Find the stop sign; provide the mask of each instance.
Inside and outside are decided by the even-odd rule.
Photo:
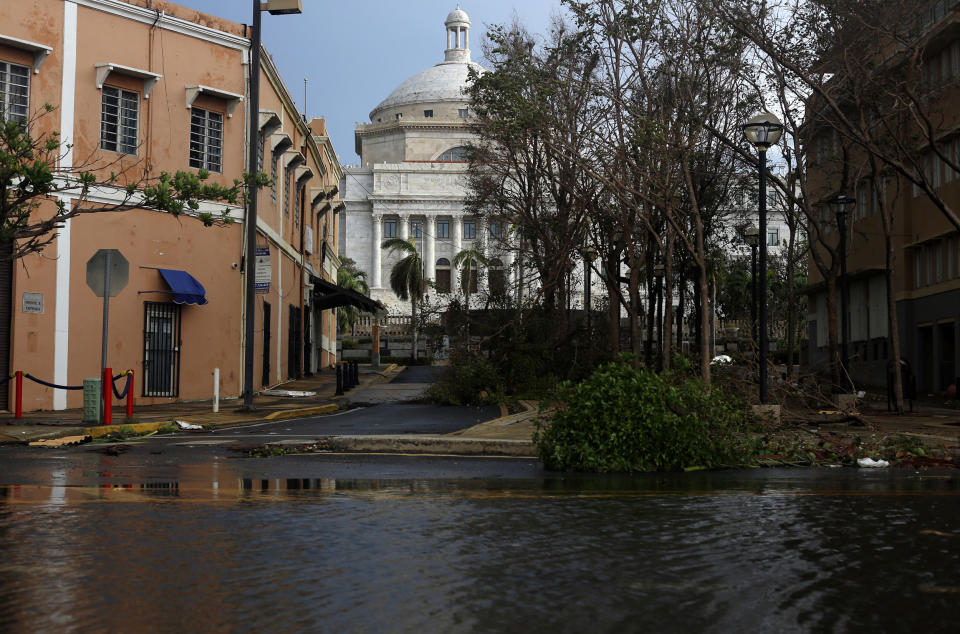
[[[129,263],[119,250],[113,249],[99,249],[87,262],[86,283],[95,293],[99,297],[104,297],[104,284],[106,271],[108,266],[110,271],[109,280],[109,297],[115,297],[128,284],[129,272]]]

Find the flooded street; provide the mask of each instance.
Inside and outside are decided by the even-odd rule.
[[[533,460],[390,456],[306,455],[262,459],[236,458],[216,449],[196,447],[185,460],[150,453],[148,447],[119,457],[85,450],[40,453],[5,448],[0,460],[0,533],[5,551],[0,566],[0,629],[7,631],[716,631],[955,631],[960,587],[960,482],[954,475],[858,470],[753,471],[619,477],[574,477],[543,473]]]

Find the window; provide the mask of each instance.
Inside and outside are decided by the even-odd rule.
[[[431,109],[427,109],[425,110],[424,111],[424,117],[427,118],[433,118],[435,112]]]
[[[489,229],[491,236],[498,239],[502,237],[502,230],[500,221],[495,220],[490,222]]]
[[[284,197],[283,206],[284,212],[284,216],[289,216],[291,200],[292,179],[293,171],[290,167],[286,167],[285,170]]]
[[[439,258],[436,263],[436,288],[439,293],[449,293],[451,289],[451,274],[450,261],[445,258]]]
[[[476,221],[463,221],[463,239],[472,240],[476,239]]]
[[[437,220],[437,238],[449,239],[450,235],[450,220]]]
[[[189,166],[198,169],[206,169],[212,172],[221,172],[223,120],[223,114],[191,107],[190,148]]]
[[[931,244],[927,244],[924,249],[926,254],[926,285],[930,285],[934,283],[934,250]]]
[[[397,221],[394,219],[388,219],[383,221],[383,238],[393,238],[397,237]]]
[[[954,238],[950,238],[947,242],[947,279],[953,279],[954,275]]]
[[[102,86],[101,132],[101,149],[112,151],[124,154],[136,154],[138,143],[138,125],[139,93],[132,92],[108,86]]]
[[[444,152],[436,159],[437,161],[454,162],[468,162],[467,151],[465,147],[460,146],[452,148]]]
[[[262,129],[258,134],[257,159],[258,170],[262,171],[264,164],[265,142],[265,136]]]
[[[29,82],[30,68],[5,62],[0,62],[0,121],[15,121],[26,122],[29,115]]]
[[[272,153],[271,170],[271,181],[270,185],[271,189],[271,202],[276,204],[277,200],[277,185],[278,163],[278,156],[276,152]]]
[[[490,293],[496,295],[501,295],[505,294],[506,288],[506,282],[505,273],[502,260],[495,258],[490,261],[488,284]]]
[[[942,249],[943,245],[942,241],[937,241],[934,248],[935,272],[935,282],[939,283],[943,281],[943,264]]]
[[[779,232],[778,228],[767,228],[767,246],[779,246]]]
[[[917,289],[921,288],[923,279],[922,274],[923,264],[922,249],[919,247],[914,250],[915,278],[915,288]]]
[[[462,109],[458,109],[458,114],[460,118],[467,118],[469,117],[469,113],[468,109],[464,108],[460,108]]]
[[[423,238],[423,219],[415,219],[411,221],[411,233],[412,237],[417,238]]]

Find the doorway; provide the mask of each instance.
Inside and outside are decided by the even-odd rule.
[[[948,323],[942,323],[938,325],[941,356],[938,391],[945,392],[950,385],[953,384],[956,378],[956,348],[955,325],[952,321]]]
[[[180,329],[180,306],[170,303],[145,302],[143,380],[143,397],[177,397],[179,393],[180,350],[181,346]]]

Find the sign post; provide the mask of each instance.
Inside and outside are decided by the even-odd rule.
[[[107,390],[112,389],[112,376],[108,378],[104,371],[107,366],[108,329],[109,317],[109,297],[115,297],[127,285],[129,277],[129,263],[119,250],[113,249],[99,249],[87,262],[86,282],[96,295],[103,298],[103,312],[101,358],[100,372],[101,380],[101,397],[104,407],[101,413],[102,420],[109,420],[109,416],[106,412],[106,406],[110,403]]]

